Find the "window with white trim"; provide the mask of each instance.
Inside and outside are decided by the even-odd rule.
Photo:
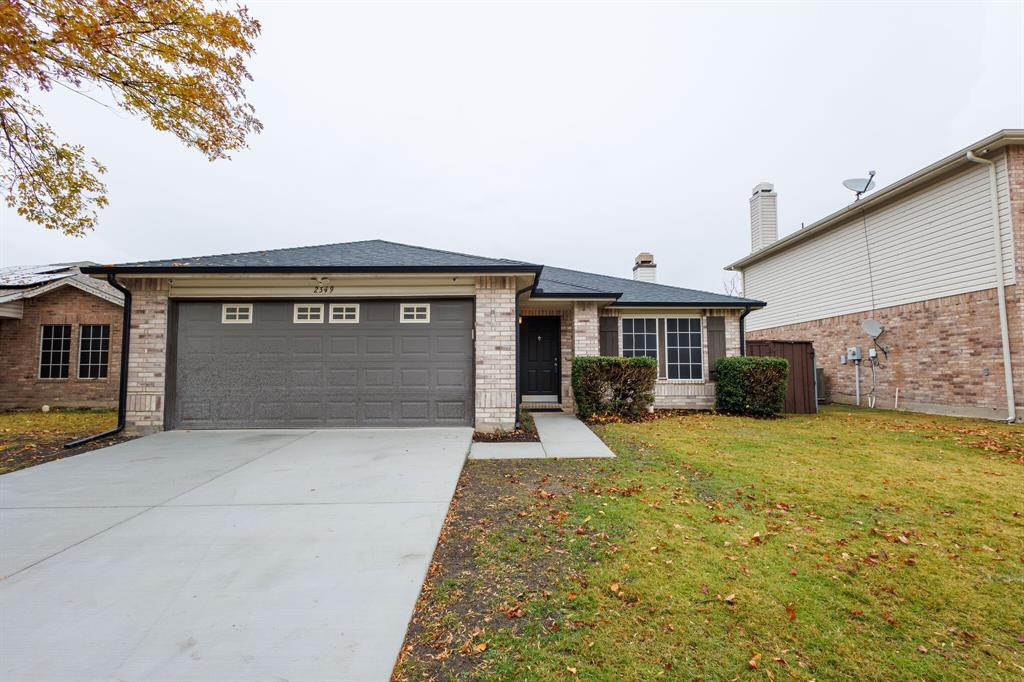
[[[668,379],[691,379],[698,380],[703,378],[702,339],[701,318],[666,318],[666,370]]]
[[[80,379],[107,379],[110,344],[110,325],[101,324],[99,325],[80,325],[80,346],[78,368],[78,375]]]
[[[39,378],[46,379],[67,379],[69,375],[72,325],[42,325],[41,336]]]
[[[359,304],[331,304],[329,310],[329,317],[328,319],[330,323],[359,323],[359,318],[360,308]]]
[[[237,303],[226,303],[222,305],[222,323],[229,324],[252,324],[252,315],[253,305],[250,303],[241,304]]]
[[[293,323],[322,323],[324,316],[324,305],[319,303],[313,304],[298,303],[294,305],[294,310]]]
[[[656,318],[622,318],[622,356],[627,357],[637,357],[642,356],[658,358],[658,326]]]
[[[400,322],[405,323],[428,323],[430,320],[430,304],[421,303],[415,304],[401,304]]]

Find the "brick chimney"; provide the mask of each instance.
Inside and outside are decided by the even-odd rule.
[[[653,254],[646,252],[641,252],[635,259],[635,263],[633,269],[633,280],[656,283],[656,263],[655,265]]]
[[[765,181],[754,186],[750,200],[751,244],[751,253],[756,252],[768,246],[778,239],[777,195],[772,184]]]

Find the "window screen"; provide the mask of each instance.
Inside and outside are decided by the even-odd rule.
[[[78,368],[78,378],[89,379],[107,378],[108,374],[108,365],[110,345],[110,325],[81,325],[80,330],[80,348]]]
[[[667,379],[702,379],[702,355],[701,322],[700,318],[668,318],[666,324]]]
[[[622,323],[622,355],[626,357],[644,356],[657,358],[657,318],[623,318]]]
[[[46,379],[65,379],[69,377],[70,354],[71,348],[71,325],[43,325],[41,336],[41,349],[39,371],[39,377]]]

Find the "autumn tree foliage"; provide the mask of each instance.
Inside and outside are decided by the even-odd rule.
[[[261,27],[243,6],[232,8],[191,0],[0,0],[0,176],[8,204],[29,220],[65,234],[81,236],[96,225],[98,210],[108,203],[105,185],[100,178],[106,169],[81,146],[60,140],[31,96],[62,87],[98,102],[118,107],[149,122],[156,130],[169,132],[211,160],[228,158],[231,152],[246,147],[246,137],[263,129],[251,105],[246,102],[243,84],[252,78],[245,65]]]

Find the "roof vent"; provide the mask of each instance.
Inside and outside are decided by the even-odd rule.
[[[653,254],[646,252],[642,252],[636,256],[633,271],[633,276],[634,280],[656,283],[656,265]]]

